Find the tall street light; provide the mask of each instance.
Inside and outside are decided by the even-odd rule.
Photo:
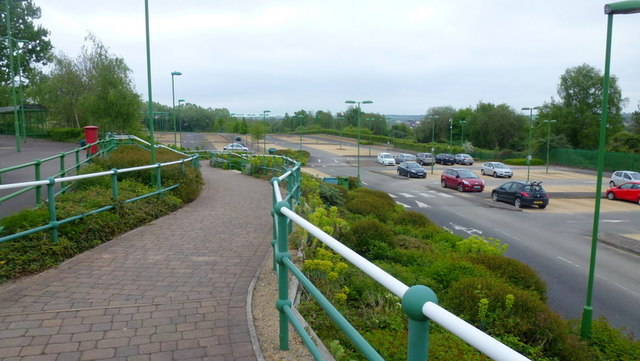
[[[547,146],[546,166],[546,172],[548,175],[549,163],[550,143],[550,135],[551,123],[555,123],[557,121],[555,120],[544,120],[543,122],[548,124]]]
[[[537,106],[533,107],[525,107],[520,109],[526,111],[530,111],[530,113],[528,125],[528,144],[527,153],[528,151],[527,159],[526,164],[527,162],[527,183],[530,179],[530,165],[532,157],[531,154],[531,130],[532,116],[533,110],[537,110],[541,108],[540,106]]]
[[[180,147],[184,146],[183,145],[182,140],[181,127],[182,129],[182,121],[181,119],[179,123],[178,121],[180,137]],[[182,107],[182,103],[186,102],[185,101],[184,99],[179,99],[178,102],[178,107],[181,111]]]
[[[356,108],[357,114],[357,170],[357,176],[358,184],[360,184],[360,179],[361,181],[360,174],[360,114],[361,110],[360,105],[363,104],[369,104],[373,103],[372,101],[368,100],[362,101],[358,101],[348,100],[344,102],[347,104],[357,104]]]
[[[451,118],[449,119],[450,127],[450,137],[449,148],[451,151],[452,145],[452,140],[453,124],[453,119]]]
[[[12,99],[13,110],[14,116],[14,122],[16,141],[16,148],[17,152],[21,152],[20,135],[20,126],[18,116],[16,101],[15,80],[14,68],[13,59],[13,47],[12,40],[14,40],[11,35],[12,35],[11,26],[10,9],[9,0],[4,0],[5,6],[6,21],[8,49],[9,53],[9,66],[10,70],[9,75],[11,79]],[[13,0],[21,2],[26,0]]]
[[[438,115],[430,115],[425,117],[428,119],[431,119],[432,127],[432,143],[436,142],[435,141],[435,120],[440,118],[439,117]]]
[[[263,122],[266,128],[266,114],[272,112],[269,110],[263,110]],[[266,154],[266,129],[265,127],[264,141],[263,154]]]
[[[174,146],[178,145],[177,144],[177,130],[176,123],[175,102],[175,98],[174,81],[174,77],[177,76],[181,76],[182,74],[181,72],[177,71],[173,71],[172,73],[171,71],[172,89],[172,95],[173,109],[172,107],[173,113],[173,118],[174,138]]]
[[[302,131],[304,115],[299,114],[295,116],[300,120],[299,131],[299,150],[302,150]]]
[[[622,1],[614,3],[606,4],[604,8],[604,13],[608,16],[607,29],[604,80],[599,143],[598,154],[598,169],[596,187],[594,216],[591,246],[591,252],[586,303],[583,309],[581,328],[581,337],[584,339],[589,338],[591,334],[591,324],[593,311],[592,304],[593,285],[595,272],[596,250],[597,248],[600,205],[604,160],[604,155],[606,136],[606,128],[608,116],[609,83],[610,73],[610,62],[613,14],[629,14],[640,13],[640,1]]]
[[[151,162],[152,164],[156,164],[155,140],[154,139],[153,110],[152,91],[151,71],[150,50],[149,22],[149,13],[148,0],[145,0],[145,19],[146,41],[146,59],[147,67],[148,89],[148,115],[150,131]]]

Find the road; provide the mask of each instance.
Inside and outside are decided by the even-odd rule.
[[[554,205],[565,201],[560,199],[553,199],[546,210],[530,209],[519,211],[507,204],[497,204],[489,200],[489,190],[505,181],[486,178],[489,185],[483,194],[460,193],[451,189],[442,189],[439,184],[439,171],[437,167],[434,175],[429,174],[427,179],[408,179],[395,175],[395,167],[386,167],[376,164],[374,157],[368,157],[367,147],[361,147],[360,175],[363,182],[367,187],[387,192],[400,204],[425,214],[435,223],[463,236],[475,234],[498,239],[509,245],[506,255],[526,263],[533,267],[548,284],[548,303],[555,311],[567,318],[580,318],[585,304],[593,217],[593,210],[577,209],[563,213],[554,211]],[[603,315],[616,327],[625,327],[636,334],[640,334],[640,280],[636,275],[640,257],[600,244],[598,248],[593,302],[594,318]],[[332,176],[356,175],[356,160],[352,155],[338,156],[333,152],[311,147],[310,138],[302,148],[311,151],[310,166]],[[607,212],[601,214],[600,231],[614,233],[640,233],[637,208],[631,208],[635,211]],[[273,138],[267,140],[287,147],[287,140]],[[300,144],[290,141],[289,148],[298,149]]]

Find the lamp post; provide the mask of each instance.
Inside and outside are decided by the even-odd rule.
[[[546,166],[546,172],[548,175],[549,163],[550,143],[550,131],[551,123],[555,123],[557,121],[555,120],[544,120],[543,122],[548,124],[547,146]]]
[[[589,338],[591,334],[591,324],[593,311],[592,304],[593,285],[595,273],[595,265],[598,236],[599,218],[601,193],[604,162],[604,153],[606,137],[606,128],[608,116],[609,83],[610,73],[610,63],[612,31],[613,15],[620,14],[629,14],[640,13],[640,1],[622,1],[605,5],[604,12],[607,16],[607,31],[605,61],[603,92],[599,143],[598,154],[598,166],[596,188],[593,227],[591,245],[591,251],[588,281],[588,288],[586,298],[586,303],[583,309],[581,328],[581,337],[584,339]]]
[[[436,142],[435,141],[435,120],[440,118],[439,117],[438,115],[428,115],[430,116],[426,116],[426,118],[431,120],[432,126],[432,143]]]
[[[180,147],[182,147],[183,146],[182,141],[181,129],[182,127],[182,121],[178,122],[178,124],[179,129],[178,131],[180,134]],[[181,109],[182,109],[182,103],[186,101],[183,99],[179,99],[178,102],[178,108]]]
[[[172,89],[172,102],[173,118],[174,138],[174,146],[178,145],[177,144],[177,135],[176,131],[177,131],[176,123],[175,104],[175,100],[174,81],[174,77],[177,76],[181,76],[182,74],[181,72],[177,71],[173,71],[172,73],[171,71]]]
[[[13,50],[11,25],[10,10],[9,0],[4,0],[5,6],[6,21],[8,49],[9,53],[9,69],[10,67],[9,75],[11,79],[12,99],[13,110],[14,116],[14,122],[16,141],[16,151],[21,153],[20,134],[20,126],[18,117],[16,96],[15,85],[15,78],[13,60]],[[21,2],[25,0],[16,0]]]
[[[532,114],[533,110],[537,110],[540,109],[540,106],[537,106],[533,107],[525,107],[520,109],[526,111],[530,111],[530,113],[528,125],[528,144],[527,153],[528,151],[527,160],[527,183],[530,179],[530,165],[532,157],[531,154],[531,132]]]
[[[373,103],[372,101],[368,100],[362,101],[358,101],[348,100],[344,102],[347,104],[357,104],[356,108],[357,114],[357,170],[357,176],[358,184],[360,184],[360,179],[361,181],[360,174],[360,113],[361,109],[360,108],[360,104],[369,104]]]
[[[298,118],[300,122],[299,129],[299,150],[302,150],[302,132],[303,122],[304,116],[300,114],[299,113],[296,117]]]
[[[467,121],[463,120],[461,122],[460,120],[461,128],[461,146],[465,145],[464,144],[464,125],[466,122]]]
[[[266,126],[266,114],[272,112],[269,110],[264,110],[263,113],[263,123],[265,123],[264,125]],[[264,141],[263,154],[266,154],[266,129],[265,127]]]
[[[21,48],[18,48],[17,58],[18,74],[18,82],[20,97],[20,105],[22,124],[22,129],[23,141],[26,142],[27,135],[26,128],[26,119],[24,105],[24,93],[22,85],[22,77],[21,60],[20,62],[21,54]],[[27,43],[30,41],[21,39],[15,39],[18,46],[22,43]]]
[[[453,119],[451,118],[449,119],[450,127],[450,136],[449,149],[451,152],[452,144],[452,139],[453,123]]]
[[[149,13],[148,0],[145,0],[145,19],[146,41],[146,59],[147,67],[148,89],[148,114],[150,133],[151,162],[152,164],[156,164],[156,157],[154,135],[153,112],[152,89],[151,72],[150,49],[149,22]]]

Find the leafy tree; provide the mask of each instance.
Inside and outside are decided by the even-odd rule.
[[[478,147],[488,149],[524,149],[526,146],[523,141],[526,130],[528,118],[518,113],[508,105],[504,104],[496,105],[489,103],[484,103],[480,102],[476,107],[472,114],[466,119],[465,128],[465,138]]]
[[[40,25],[36,25],[33,21],[41,18],[41,10],[30,0],[22,2],[12,1],[0,4],[1,13],[6,14],[5,4],[9,5],[11,25],[11,37],[15,39],[26,40],[18,45],[14,40],[12,47],[14,51],[14,75],[20,71],[24,86],[28,86],[38,75],[40,67],[45,66],[52,61],[52,45],[49,39],[49,31]],[[0,44],[0,102],[8,105],[11,101],[11,81],[9,65],[9,55],[8,42],[4,39]],[[4,14],[0,19],[0,34],[6,37],[6,18]],[[20,69],[18,69],[18,55],[20,59]]]
[[[639,135],[640,135],[640,101],[638,104],[638,110],[634,111],[631,116],[631,123],[629,127],[629,131],[634,134]]]
[[[557,120],[556,130],[558,134],[564,134],[573,148],[594,149],[598,148],[601,117],[601,109],[603,93],[603,76],[599,70],[587,64],[568,68],[560,78],[560,82],[558,86],[558,101],[552,98],[550,104],[545,104],[539,114],[539,119],[553,119]],[[623,130],[623,123],[622,110],[628,100],[622,96],[617,77],[611,75],[610,79],[607,132],[610,137]]]
[[[314,124],[321,128],[326,129],[330,129],[335,128],[335,121],[331,112],[319,111],[318,110],[315,114]]]
[[[431,142],[433,135],[436,142],[447,142],[449,138],[449,119],[453,119],[456,114],[456,110],[450,106],[432,107],[428,110],[424,118],[420,121],[415,130],[416,138],[418,142]]]

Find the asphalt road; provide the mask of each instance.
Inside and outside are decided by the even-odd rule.
[[[533,267],[547,283],[549,306],[566,318],[580,318],[586,301],[593,212],[581,212],[577,209],[572,212],[562,213],[552,212],[554,203],[563,201],[552,198],[551,205],[545,211],[534,208],[519,211],[510,205],[489,201],[489,192],[474,194],[466,193],[462,194],[452,189],[440,188],[438,170],[426,179],[408,179],[394,174],[395,167],[378,165],[373,157],[368,157],[367,147],[361,147],[360,171],[361,179],[367,187],[387,192],[400,204],[425,214],[433,221],[457,234],[468,236],[474,234],[496,238],[509,245],[506,255],[524,262]],[[602,244],[598,246],[593,302],[594,318],[605,316],[615,327],[625,327],[636,334],[640,334],[640,280],[636,275],[640,257]],[[356,158],[351,156],[337,156],[333,153],[308,147],[303,144],[303,149],[309,150],[312,155],[309,165],[333,176],[347,176],[356,174]],[[609,212],[601,214],[600,232],[640,233],[640,224],[637,211],[633,212]],[[286,147],[286,142],[274,138],[270,140]],[[505,180],[493,180],[487,177],[486,181],[498,184]],[[289,147],[298,149],[299,143],[289,143]]]

